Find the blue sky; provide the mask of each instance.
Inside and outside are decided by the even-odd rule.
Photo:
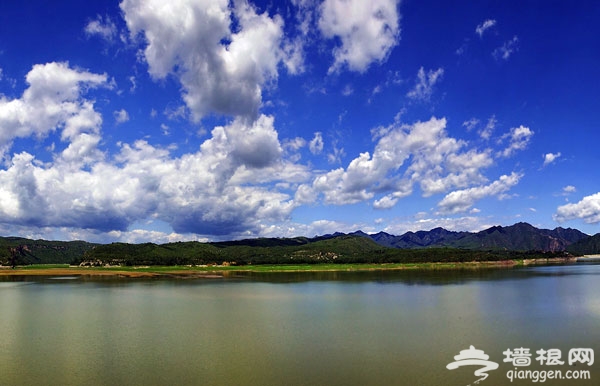
[[[600,191],[597,148],[600,77],[599,3],[592,1],[495,1],[293,0],[285,2],[206,0],[129,0],[119,1],[2,2],[0,12],[0,234],[50,239],[136,242],[306,236],[342,231],[388,232],[393,234],[436,228],[473,231],[525,221],[542,228],[575,227],[591,235],[600,232]]]

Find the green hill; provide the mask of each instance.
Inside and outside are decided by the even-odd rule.
[[[89,243],[82,241],[65,242],[61,241],[33,240],[24,238],[12,237],[0,237],[0,265],[18,265],[41,264],[68,264],[74,261],[81,259],[85,252],[93,248],[96,244]]]
[[[600,254],[600,233],[593,236],[590,236],[575,243],[574,243],[567,247],[567,251],[573,254],[578,255],[589,255]]]
[[[510,227],[493,227],[479,233],[449,232],[439,228],[430,231],[413,233],[399,237],[381,233],[372,236],[359,232],[347,235],[338,233],[310,238],[305,237],[285,238],[261,238],[207,243],[195,242],[181,242],[162,244],[147,243],[139,244],[116,243],[108,244],[94,244],[81,241],[64,242],[60,241],[33,240],[14,237],[0,237],[0,265],[57,264],[77,264],[97,266],[112,265],[143,266],[168,265],[206,265],[229,264],[233,265],[262,264],[368,263],[458,262],[465,261],[483,261],[562,256],[563,246],[573,238],[581,238],[583,234],[578,231],[559,228],[552,231],[537,229],[523,222]],[[572,246],[569,251],[578,254],[600,253],[600,235],[589,238],[586,234],[584,239]],[[398,248],[399,244],[409,248]]]
[[[381,253],[385,248],[369,239],[355,236],[341,236],[327,239],[319,238],[312,239],[304,238],[287,239],[283,238],[267,238],[211,243],[189,242],[181,242],[158,245],[150,243],[142,244],[132,244],[116,243],[104,245],[99,245],[87,251],[79,262],[90,265],[195,265],[228,263],[233,264],[276,264],[284,262],[307,263],[334,262],[338,259],[343,260],[361,259],[372,254]]]
[[[491,261],[514,259],[555,257],[560,255],[550,253],[536,252],[495,251],[470,250],[451,248],[405,249],[391,248],[379,245],[368,237],[351,235],[328,237],[285,239],[262,239],[212,243],[182,242],[158,245],[150,243],[142,244],[132,244],[116,243],[96,246],[92,249],[88,250],[79,262],[84,265],[127,265],[131,266],[158,265],[216,265],[227,264],[231,265],[349,263],[405,263],[438,262]]]

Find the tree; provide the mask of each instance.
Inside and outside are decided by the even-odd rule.
[[[17,264],[18,250],[17,248],[9,248],[10,254],[9,263],[12,269],[14,269],[15,268]]]

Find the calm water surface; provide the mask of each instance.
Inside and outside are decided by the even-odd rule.
[[[142,280],[88,279],[66,277],[0,280],[0,385],[346,385],[468,385],[479,379],[472,374],[479,367],[467,366],[451,371],[445,368],[459,352],[474,344],[500,366],[478,385],[533,385],[532,380],[508,380],[506,374],[516,367],[503,361],[503,350],[528,347],[533,355],[530,370],[590,370],[591,380],[546,380],[543,385],[597,385],[600,379],[600,363],[556,366],[537,366],[535,350],[560,348],[565,363],[570,348],[592,348],[600,356],[600,265],[577,265],[477,271],[254,274],[218,279]]]

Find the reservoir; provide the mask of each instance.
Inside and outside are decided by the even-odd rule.
[[[420,385],[469,385],[482,378],[473,374],[483,366],[463,365],[451,371],[447,367],[459,353],[473,346],[498,365],[477,386],[541,384],[541,376],[572,373],[580,379],[545,379],[544,385],[597,385],[600,380],[600,357],[595,364],[593,354],[600,355],[600,264],[575,264],[571,265],[477,270],[273,273],[242,273],[220,278],[184,279],[136,279],[68,277],[38,277],[4,278],[0,280],[0,385],[238,385],[242,386],[297,385],[351,386]],[[550,352],[556,361],[546,360]]]

